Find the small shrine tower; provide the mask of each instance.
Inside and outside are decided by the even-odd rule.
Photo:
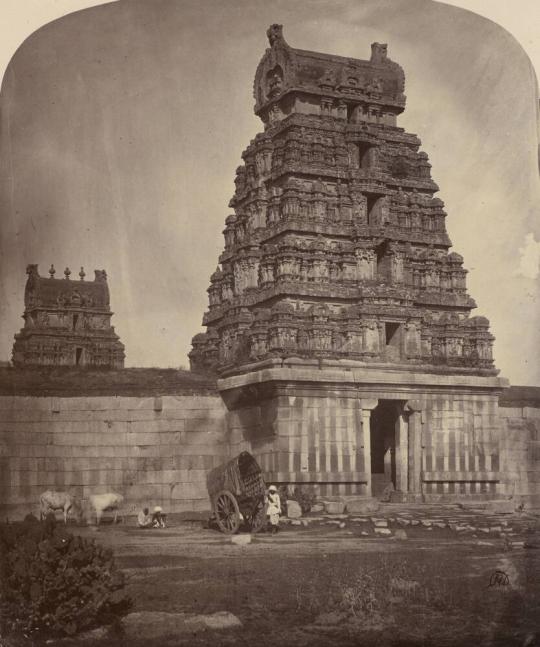
[[[67,366],[124,368],[124,347],[110,322],[112,315],[109,302],[109,293],[106,270],[95,270],[95,281],[85,281],[85,273],[82,267],[79,273],[80,281],[71,281],[69,267],[64,270],[64,279],[55,279],[55,269],[52,265],[47,278],[39,276],[38,265],[27,265],[28,278],[25,289],[24,327],[15,337],[13,349],[13,363],[16,367],[31,366]]]
[[[225,219],[225,249],[210,280],[208,312],[203,317],[208,332],[194,336],[190,358],[193,370],[218,374],[220,390],[229,408],[233,442],[254,452],[272,482],[310,485],[327,494],[372,494],[390,485],[405,499],[452,497],[464,494],[496,495],[498,481],[497,398],[506,381],[496,377],[488,319],[470,314],[476,303],[467,293],[463,257],[452,251],[445,224],[446,214],[419,138],[396,125],[405,104],[403,68],[389,59],[386,45],[372,43],[370,60],[359,60],[291,48],[284,39],[281,25],[272,25],[267,32],[270,44],[257,68],[254,87],[255,111],[265,125],[243,153],[244,164],[237,169],[231,215]]]

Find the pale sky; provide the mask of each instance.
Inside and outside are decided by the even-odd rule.
[[[0,69],[2,76],[9,61],[20,44],[39,27],[66,14],[82,9],[103,4],[92,0],[2,0],[2,22],[0,26],[2,37],[0,43]],[[529,56],[536,70],[540,69],[540,5],[538,0],[459,0],[448,0],[443,3],[466,9],[496,22],[507,30],[518,40]]]
[[[534,76],[517,42],[491,23],[445,5],[461,6],[497,22],[514,36],[540,70],[540,6],[537,0],[465,0],[443,4],[428,0],[286,1],[126,0],[66,17],[38,31],[22,45],[4,79],[1,96],[0,167],[0,359],[9,359],[14,334],[21,327],[26,263],[39,263],[43,275],[52,261],[60,272],[68,264],[75,273],[83,264],[88,274],[100,267],[108,269],[116,330],[125,344],[128,366],[186,366],[191,337],[198,332],[207,302],[206,288],[223,246],[222,231],[242,151],[262,126],[252,112],[251,88],[255,69],[267,45],[265,31],[271,22],[282,22],[291,46],[368,59],[371,41],[389,42],[389,56],[405,67],[407,107],[398,124],[421,137],[448,212],[447,228],[455,250],[465,257],[469,292],[479,305],[474,313],[489,317],[495,337],[495,363],[513,384],[540,384],[538,301],[539,294],[540,230]],[[37,29],[64,15],[100,4],[82,0],[2,0],[0,68],[3,72],[18,47]]]

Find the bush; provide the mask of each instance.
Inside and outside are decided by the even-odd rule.
[[[29,516],[21,523],[0,525],[0,635],[21,634],[28,636],[55,635],[72,635],[82,630],[111,622],[127,612],[131,606],[131,601],[122,591],[125,583],[123,573],[115,568],[112,550],[103,548],[91,540],[87,540],[69,533],[61,526],[57,526],[53,515],[49,515],[44,522],[39,522],[35,517]]]

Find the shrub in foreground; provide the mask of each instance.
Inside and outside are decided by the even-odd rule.
[[[61,526],[57,524],[51,514],[43,523],[30,516],[22,523],[0,524],[0,635],[23,634],[27,636],[52,635],[72,635],[82,630],[111,622],[128,611],[132,603],[124,592],[124,574],[115,567],[112,550],[101,547],[93,540],[87,540],[69,533]]]

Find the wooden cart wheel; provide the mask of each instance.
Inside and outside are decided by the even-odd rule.
[[[240,511],[236,500],[232,493],[226,490],[217,493],[219,494],[215,497],[214,509],[217,522],[221,530],[226,534],[233,534],[238,531],[240,524]]]
[[[256,533],[260,531],[266,523],[267,519],[267,505],[262,499],[257,505],[256,509],[255,509],[251,519],[251,532]]]

